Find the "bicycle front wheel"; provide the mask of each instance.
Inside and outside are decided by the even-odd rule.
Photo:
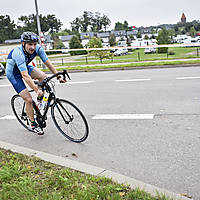
[[[30,131],[31,130],[30,128],[30,124],[28,116],[26,113],[25,104],[24,100],[17,94],[13,96],[11,100],[11,106],[14,113],[17,119],[23,127]]]
[[[88,136],[89,130],[88,124],[85,117],[78,107],[77,107],[72,103],[66,100],[62,99],[58,99],[52,106],[51,110],[52,118],[55,124],[58,129],[65,137],[74,142],[80,143],[86,140]]]

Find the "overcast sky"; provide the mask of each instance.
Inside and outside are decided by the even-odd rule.
[[[99,12],[108,16],[112,23],[110,29],[114,28],[114,24],[119,21],[122,22],[127,21],[129,25],[142,26],[146,26],[162,24],[174,24],[180,21],[181,16],[183,11],[184,12],[188,21],[196,20],[200,20],[200,0],[70,0],[37,0],[38,3],[39,13],[46,16],[48,14],[55,14],[58,19],[64,24],[62,29],[66,28],[70,28],[70,23],[77,17],[81,16],[84,11]],[[22,15],[27,15],[35,13],[35,0],[1,0],[0,11],[0,15],[9,15],[17,24],[17,19]]]

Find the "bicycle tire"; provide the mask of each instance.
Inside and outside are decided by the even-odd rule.
[[[79,108],[69,101],[68,101],[64,99],[59,99],[52,105],[51,109],[51,113],[53,121],[57,128],[62,134],[64,136],[68,139],[73,142],[80,143],[86,140],[88,136],[89,132],[89,127],[86,119],[84,115],[80,110]],[[74,119],[69,120],[70,119],[69,114]],[[62,118],[68,119],[68,121],[64,121],[64,119]],[[58,119],[61,118],[61,120]]]
[[[25,105],[24,101],[20,95],[17,94],[13,96],[11,100],[11,106],[15,116],[16,116],[17,119],[24,128],[30,131],[32,131],[31,127],[30,129],[30,124],[28,116],[26,113],[25,109]],[[19,105],[19,108],[16,107]]]

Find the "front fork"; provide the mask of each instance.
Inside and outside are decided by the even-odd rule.
[[[70,115],[69,113],[61,103],[60,102],[58,97],[55,102],[56,104],[55,105],[57,108],[62,118],[66,125],[67,124],[68,124],[73,121],[73,115]],[[69,120],[66,120],[60,108],[59,109],[59,105],[61,107],[64,112],[65,110],[66,115],[67,113],[68,119]]]

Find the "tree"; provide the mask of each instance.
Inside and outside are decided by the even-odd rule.
[[[77,16],[77,18],[69,24],[71,24],[72,31],[78,33],[79,33],[80,28],[81,24],[80,26],[80,20]]]
[[[115,33],[111,33],[109,37],[109,43],[111,47],[116,46],[117,42],[116,43],[116,38],[114,34]]]
[[[127,21],[124,21],[124,30],[129,30],[129,26]]]
[[[148,34],[147,36],[146,34],[144,37],[145,40],[148,40],[149,38]]]
[[[111,24],[111,20],[108,18],[109,17],[103,14],[103,17],[101,18],[102,26],[103,26],[105,31],[107,30],[107,26],[110,26]]]
[[[91,24],[92,12],[86,11],[84,11],[83,15],[80,20],[81,27],[81,31],[83,32],[87,32],[89,24],[90,26]]]
[[[57,37],[59,36],[55,36],[54,39],[54,49],[60,49],[64,47],[65,47],[61,40]]]
[[[85,32],[90,31],[90,30],[94,32],[98,32],[102,30],[102,28],[104,28],[106,32],[106,29],[109,25],[110,27],[111,22],[109,18],[105,15],[101,16],[102,15],[98,12],[93,13],[89,11],[84,11],[82,16],[76,18],[75,20],[71,22],[71,25],[72,31],[80,32],[79,31]]]
[[[170,38],[169,35],[170,37],[169,31],[164,28],[160,31],[159,31],[157,39],[158,44],[160,45],[161,44],[170,44],[171,42]]]
[[[95,12],[95,15],[93,15],[95,16],[91,15],[91,30],[95,32],[99,32],[102,28],[102,26],[101,17],[99,12]]]
[[[47,30],[51,29],[51,33],[54,32],[58,32],[63,24],[62,23],[59,18],[58,20],[53,13],[52,15],[47,15],[47,17],[44,16],[42,19],[40,23],[41,23],[41,27],[42,31],[46,32]],[[44,29],[43,27],[44,25]]]
[[[141,32],[138,31],[136,37],[138,38],[142,38]]]
[[[101,64],[103,60],[103,59],[107,58],[111,58],[112,56],[112,55],[109,50],[90,50],[89,53],[90,56],[94,56],[100,59]],[[102,48],[102,42],[100,38],[93,37],[89,42],[88,45],[89,48]]]
[[[195,37],[197,32],[194,27],[194,26],[190,28],[190,33],[191,37]]]
[[[115,28],[114,29],[115,31],[124,30],[128,30],[129,29],[128,24],[127,20],[126,22],[125,20],[124,23],[119,22],[115,23]]]
[[[103,46],[102,47],[102,42],[100,38],[94,37],[93,38],[92,37],[88,43],[88,47],[91,48],[102,48]]]
[[[15,30],[16,24],[15,26],[14,21],[11,21],[10,17],[7,15],[3,16],[2,14],[0,17],[0,43],[4,42],[5,40],[14,38],[15,34]]]
[[[44,16],[40,15],[40,19],[41,29],[42,32],[47,32],[49,29],[51,33],[59,31],[62,25],[61,21],[54,16],[56,15],[50,15]],[[37,26],[36,15],[32,14],[28,16],[21,16],[17,19],[24,24],[22,27],[17,27],[22,29],[22,31],[31,31],[37,33]]]
[[[76,35],[74,35],[71,39],[69,43],[69,48],[72,49],[76,49],[83,48],[82,44],[81,43],[80,37]]]
[[[170,35],[169,31],[164,28],[160,31],[159,31],[157,39],[157,41],[159,45],[164,44],[170,44],[171,42]],[[168,47],[160,47],[162,48],[158,48],[158,53],[167,53],[168,49]]]

